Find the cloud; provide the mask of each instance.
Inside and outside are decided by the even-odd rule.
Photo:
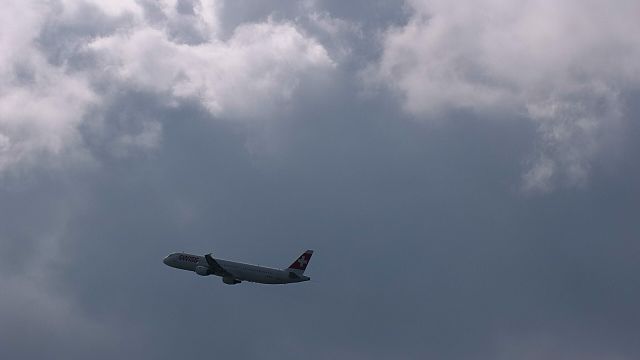
[[[1,14],[0,70],[0,172],[17,163],[30,163],[36,161],[36,157],[44,155],[59,155],[65,153],[79,143],[77,128],[88,108],[99,101],[84,74],[71,74],[65,65],[55,66],[48,62],[45,55],[35,45],[35,41],[46,20],[44,15],[49,9],[44,5],[35,3],[11,2]]]
[[[66,0],[59,2],[29,2],[11,1],[2,13],[0,75],[0,173],[23,166],[43,166],[42,157],[53,163],[76,158],[89,158],[81,127],[104,128],[114,120],[104,115],[114,113],[108,107],[119,106],[113,98],[132,91],[153,94],[169,106],[178,106],[185,102],[197,103],[207,109],[214,117],[246,122],[270,119],[287,108],[300,83],[331,70],[335,65],[324,47],[292,22],[267,20],[244,23],[236,27],[228,39],[221,34],[219,13],[223,3],[214,1],[108,2]],[[123,148],[152,149],[159,143],[163,128],[152,119],[141,118],[140,132],[120,134],[112,143],[118,153],[126,153]]]
[[[530,163],[530,170],[524,174],[523,185],[526,190],[547,191],[559,185],[576,186],[586,183],[591,162],[608,137],[607,133],[618,130],[626,118],[620,94],[640,87],[640,39],[636,36],[640,31],[637,15],[640,7],[636,1],[619,1],[614,4],[600,1],[574,1],[554,2],[489,0],[457,2],[408,0],[411,17],[405,25],[389,29],[382,38],[383,53],[380,59],[364,73],[374,85],[384,84],[400,95],[404,110],[417,117],[430,120],[441,118],[449,112],[463,110],[489,117],[527,118],[537,125],[539,150]]]
[[[633,71],[611,68],[613,75],[625,70],[624,79],[593,82],[543,76],[539,89],[518,77],[537,73],[503,75],[514,94],[478,76],[477,86],[495,90],[462,106],[445,96],[426,107],[417,100],[412,111],[393,77],[388,82],[404,99],[406,113],[424,119],[456,117],[436,130],[403,120],[394,99],[381,92],[371,102],[358,97],[357,69],[390,54],[375,47],[375,34],[400,20],[399,12],[379,11],[393,6],[364,2],[317,2],[318,10],[301,15],[299,2],[279,2],[281,17],[266,2],[255,12],[255,2],[214,3],[194,2],[87,2],[61,1],[12,5],[29,25],[8,40],[16,51],[0,53],[11,79],[1,96],[20,93],[38,100],[33,72],[48,97],[75,101],[54,100],[47,111],[67,114],[48,131],[33,119],[41,137],[51,135],[64,146],[24,152],[32,160],[28,180],[7,176],[0,184],[0,358],[103,358],[126,357],[165,359],[201,356],[204,348],[223,358],[282,358],[301,351],[312,360],[346,355],[358,358],[508,359],[638,358],[638,287],[628,285],[636,283],[640,169],[638,142],[626,143],[618,159],[626,165],[624,174],[589,169],[612,128],[598,124],[606,116],[621,124],[640,113],[639,96],[624,96],[633,83]],[[285,266],[304,248],[317,249],[305,286],[272,287],[249,284],[229,288],[216,277],[205,278],[164,266],[161,260],[168,252],[185,251],[273,266]],[[590,187],[584,191],[563,191],[534,199],[509,192],[528,155],[531,159],[523,186],[531,191],[547,191],[561,184],[579,185],[589,175]],[[52,172],[43,163],[87,152],[100,166]],[[290,85],[263,91],[244,81],[243,65],[255,79],[276,79]],[[40,136],[4,131],[0,146],[7,148],[19,138],[41,144]],[[486,117],[516,118],[524,121],[459,121],[459,109]],[[251,153],[246,146],[263,130],[278,147],[269,154],[258,141]],[[430,19],[413,19],[386,34],[400,34],[414,21],[425,27]],[[531,151],[532,123],[540,130],[536,149]],[[640,126],[636,121],[627,128],[627,136],[636,139]],[[297,63],[268,52],[278,46]],[[2,171],[23,167],[28,161],[16,159]],[[38,59],[36,72],[23,70],[29,59]],[[207,80],[224,69],[222,84]],[[315,44],[325,49],[326,57],[316,55]],[[394,272],[383,263],[399,263]]]
[[[89,49],[97,54],[101,61],[100,66],[116,79],[133,85],[145,90],[168,94],[173,100],[194,99],[200,102],[215,116],[226,116],[234,118],[266,118],[291,99],[301,77],[310,70],[331,68],[333,64],[323,47],[313,40],[307,38],[290,23],[267,23],[240,25],[228,41],[213,41],[205,44],[187,45],[171,41],[165,32],[152,28],[133,29],[131,33],[119,33],[109,37],[97,39],[89,45]]]

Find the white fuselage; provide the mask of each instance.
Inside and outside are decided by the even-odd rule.
[[[224,273],[211,269],[204,256],[193,255],[184,253],[174,253],[167,256],[163,261],[167,266],[185,270],[193,271],[201,275],[215,275],[223,277],[225,282],[236,280],[237,282],[244,281],[267,284],[283,284],[307,281],[311,279],[303,275],[296,275],[290,271],[242,263],[219,259],[214,259],[217,264],[223,269]]]

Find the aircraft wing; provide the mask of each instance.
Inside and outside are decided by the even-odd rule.
[[[211,270],[213,271],[215,275],[224,276],[234,276],[231,274],[219,265],[219,263],[215,261],[211,255],[212,254],[206,254],[204,257]]]

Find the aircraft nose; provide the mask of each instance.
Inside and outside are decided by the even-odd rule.
[[[170,255],[166,256],[163,260],[163,262],[165,265],[169,265],[170,257]]]

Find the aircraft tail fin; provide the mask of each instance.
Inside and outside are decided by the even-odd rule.
[[[302,275],[304,272],[313,254],[313,250],[307,250],[301,255],[289,266],[287,270],[291,272],[293,272],[298,275]]]

